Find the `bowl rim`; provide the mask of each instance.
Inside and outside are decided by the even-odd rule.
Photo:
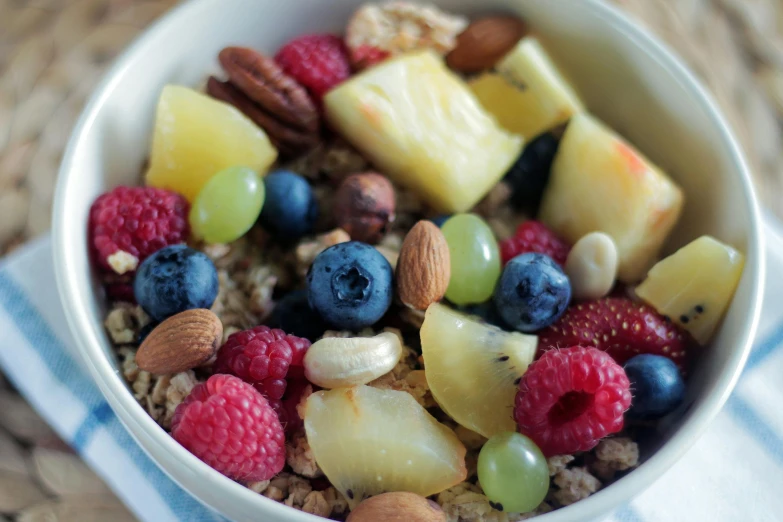
[[[93,296],[80,294],[69,260],[72,254],[69,232],[74,226],[66,215],[69,179],[74,171],[85,139],[124,72],[150,44],[181,16],[195,16],[198,11],[216,0],[190,0],[175,7],[144,31],[116,60],[95,89],[72,131],[59,171],[53,209],[53,254],[58,291],[70,329],[82,358],[105,398],[133,438],[163,472],[188,492],[188,488],[157,460],[129,426],[126,417],[148,438],[150,447],[172,454],[182,463],[180,476],[186,471],[206,479],[243,504],[252,505],[268,515],[291,521],[314,522],[323,518],[294,510],[256,493],[216,472],[189,452],[165,432],[137,402],[117,370],[103,354],[98,333],[103,327],[94,325],[84,306]],[[630,501],[664,474],[696,441],[711,423],[734,389],[751,349],[760,319],[766,268],[761,215],[748,166],[738,143],[715,101],[681,59],[664,43],[617,8],[601,0],[583,0],[595,14],[624,33],[629,45],[633,45],[682,81],[684,88],[694,96],[717,130],[730,155],[732,169],[741,180],[743,197],[750,212],[747,258],[758,260],[751,268],[751,303],[744,328],[737,336],[741,344],[714,385],[718,393],[707,398],[666,443],[636,470],[606,488],[575,504],[541,516],[541,522],[561,522],[590,519],[611,511]],[[208,504],[193,493],[189,493],[201,503]]]

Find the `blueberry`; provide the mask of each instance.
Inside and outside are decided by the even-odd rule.
[[[560,267],[548,256],[537,253],[526,253],[513,258],[505,267],[494,293],[494,300],[497,310],[508,325],[522,332],[532,332],[550,325],[563,315],[571,299],[571,287],[568,278]]]
[[[558,148],[559,143],[556,137],[550,133],[544,133],[533,139],[524,149],[522,153],[506,175],[505,180],[512,188],[511,203],[518,208],[530,206],[536,208],[540,202],[544,190],[548,182],[552,165]]]
[[[374,248],[364,243],[352,241],[332,246],[321,253],[315,260],[307,276],[309,304],[334,328],[357,330],[374,324],[383,316],[391,305],[393,292],[393,280],[391,264]]]
[[[304,177],[289,171],[279,170],[268,175],[264,178],[265,190],[265,200],[259,220],[262,227],[277,238],[289,242],[298,239],[312,231],[318,215],[318,204],[312,189]]]
[[[649,354],[642,354],[634,357],[627,361],[624,367],[631,384],[633,396],[631,407],[627,414],[630,419],[647,420],[658,419],[671,412],[681,404],[684,398],[685,390],[685,384],[675,363],[667,357]]]
[[[184,310],[211,307],[218,293],[218,275],[213,263],[205,254],[183,245],[172,245],[159,250],[145,260],[138,269],[134,282],[134,294],[138,303],[155,321],[161,321]]]
[[[449,215],[438,215],[438,216],[431,218],[430,221],[440,228],[441,228],[446,221],[453,216]]]
[[[286,295],[277,303],[268,323],[270,327],[281,329],[287,333],[314,341],[321,337],[328,328],[321,316],[310,307],[308,300],[308,292],[304,290],[297,290]]]

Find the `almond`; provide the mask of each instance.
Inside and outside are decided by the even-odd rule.
[[[442,299],[447,289],[450,278],[450,254],[448,245],[442,232],[435,224],[429,221],[419,221],[409,232],[405,238],[399,256],[396,269],[398,292],[401,301],[408,307],[424,311],[429,305]]]
[[[205,309],[194,309],[182,312],[163,321],[149,334],[137,351],[136,362],[141,369],[156,375],[174,374],[194,368],[206,362],[216,353],[223,334],[222,323],[214,313]]]
[[[509,52],[510,52],[526,33],[526,24],[520,19],[513,16],[495,16],[479,19],[471,23],[464,32],[458,36],[456,48],[449,53],[446,58],[447,64],[454,70],[465,73],[477,73],[491,68]]]
[[[446,516],[438,504],[424,497],[408,492],[390,492],[369,498],[360,503],[349,515],[347,522],[395,522],[399,521],[414,522],[446,522]]]

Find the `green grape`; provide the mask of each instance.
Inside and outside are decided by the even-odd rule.
[[[197,237],[209,243],[227,243],[239,239],[251,228],[258,218],[264,204],[265,192],[263,181],[254,170],[244,167],[231,167],[220,172],[212,177],[203,187],[193,203],[189,216],[189,220],[193,234]]]
[[[457,305],[475,304],[487,301],[492,295],[501,273],[501,263],[498,245],[492,231],[482,219],[472,214],[457,214],[446,221],[442,227],[442,231],[449,246],[451,263],[451,276],[445,297]]]
[[[491,438],[481,449],[478,460],[478,476],[481,486],[489,500],[502,506],[503,511],[524,513],[534,510],[544,499],[548,491],[550,483],[548,468],[546,459],[534,442],[527,437],[515,432],[501,432]]]

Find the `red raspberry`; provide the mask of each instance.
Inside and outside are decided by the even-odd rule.
[[[693,343],[689,335],[680,329],[673,323],[645,304],[636,303],[625,297],[608,297],[596,301],[582,303],[571,306],[559,320],[539,333],[539,350],[543,351],[576,345],[590,345],[607,352],[617,363],[622,364],[635,355],[644,354],[660,355],[670,358],[682,368],[686,365],[688,355]]]
[[[313,386],[307,381],[303,379],[290,379],[290,374],[286,391],[284,398],[281,400],[269,400],[270,404],[276,412],[286,434],[291,434],[296,432],[302,427],[303,423],[298,411],[297,407],[303,399],[313,393]]]
[[[171,433],[174,439],[209,466],[232,479],[251,482],[269,480],[282,470],[285,464],[285,437],[278,417],[265,398],[249,385],[231,375],[213,375],[204,383],[197,385],[177,408],[173,417]]]
[[[353,49],[349,49],[351,62],[355,70],[363,70],[378,64],[384,61],[390,57],[392,53],[377,47],[365,44]]]
[[[275,60],[288,75],[292,77],[309,90],[312,96],[319,102],[328,91],[348,78],[351,73],[347,51],[343,40],[338,36],[327,34],[320,34],[300,37],[286,44],[275,56]]]
[[[164,247],[186,241],[188,236],[188,204],[184,197],[174,192],[151,187],[125,187],[121,186],[97,198],[91,207],[89,219],[90,240],[97,263],[102,270],[121,274],[135,271],[136,266],[154,252]]]
[[[570,348],[546,352],[540,359],[531,364],[521,380],[515,401],[514,415],[520,433],[530,437],[547,457],[591,450],[604,437],[622,430],[624,422],[623,415],[631,403],[630,383],[623,368],[604,352],[598,349],[575,346]]]
[[[218,352],[214,365],[214,373],[219,374],[224,373],[234,375],[253,386],[271,401],[280,400],[285,396],[289,368],[302,366],[305,353],[311,344],[309,340],[286,334],[280,329],[272,329],[267,326],[257,326],[257,327],[232,334]]]
[[[524,253],[534,252],[548,255],[561,266],[565,265],[566,260],[571,247],[557,236],[542,223],[530,220],[522,223],[518,228],[514,237],[501,241],[500,245],[502,261],[504,265],[513,258]]]

